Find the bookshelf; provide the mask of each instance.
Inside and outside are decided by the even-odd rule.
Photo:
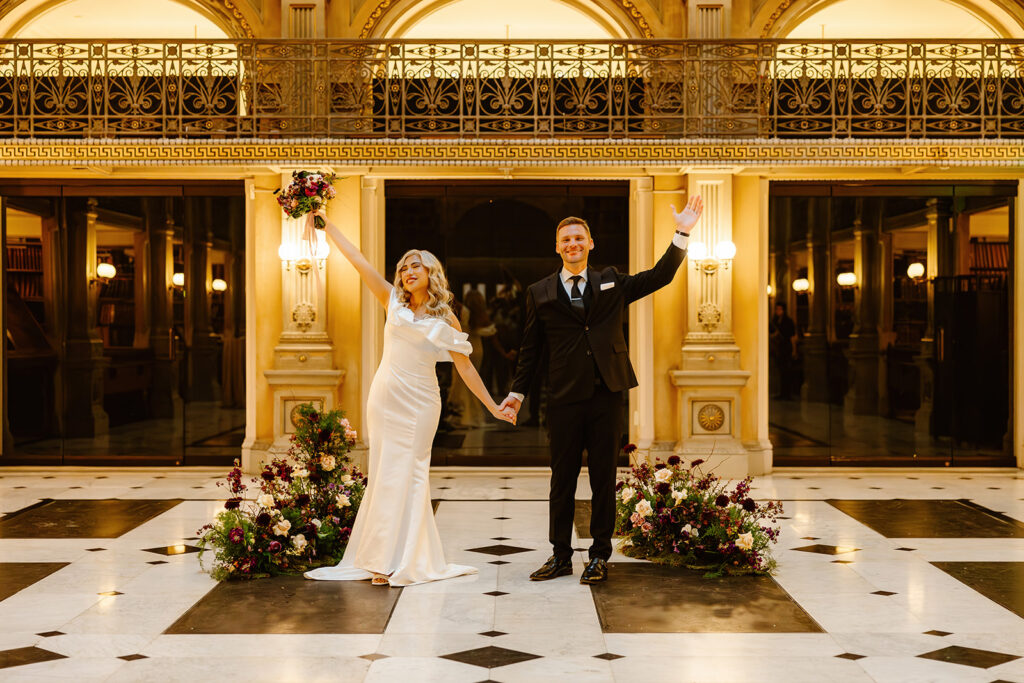
[[[9,285],[27,305],[33,316],[41,326],[45,325],[44,286],[44,274],[41,241],[34,238],[7,239],[6,248],[6,256],[7,274]]]
[[[97,327],[105,347],[130,347],[134,344],[135,320],[134,257],[122,249],[97,250],[99,261],[113,263],[117,270],[117,275],[101,285],[97,308]]]

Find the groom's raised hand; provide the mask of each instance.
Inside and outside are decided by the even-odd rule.
[[[677,229],[685,233],[689,234],[692,228],[698,222],[703,210],[703,201],[701,195],[694,195],[688,202],[683,211],[678,213],[674,204],[670,205],[672,209]]]

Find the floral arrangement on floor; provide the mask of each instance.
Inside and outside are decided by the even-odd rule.
[[[366,478],[349,464],[348,454],[358,436],[340,410],[320,414],[310,403],[297,407],[298,418],[287,459],[277,459],[265,466],[259,477],[250,480],[259,487],[254,499],[246,497],[249,489],[237,464],[219,485],[227,488],[231,495],[213,522],[198,530],[201,566],[204,552],[213,551],[214,557],[211,573],[214,579],[253,578],[285,573],[299,573],[318,566],[336,564],[342,558],[366,484]]]
[[[687,465],[674,454],[664,463],[634,465],[626,476],[617,482],[616,531],[624,540],[619,549],[627,556],[659,563],[708,570],[708,576],[719,576],[725,573],[767,574],[775,570],[776,562],[771,553],[771,546],[778,540],[779,530],[774,524],[784,508],[779,500],[758,504],[749,496],[752,479],[748,477],[732,486],[711,472],[705,472],[699,467],[704,461],[698,458]],[[637,448],[631,444],[625,448],[628,454]]]
[[[293,181],[286,187],[274,191],[277,201],[286,215],[294,219],[300,218],[308,213],[325,207],[327,202],[336,196],[336,191],[333,185],[336,180],[336,174],[326,175],[318,172],[300,171],[294,171],[292,175]],[[321,217],[316,216],[314,220],[317,228],[322,228],[326,225]]]

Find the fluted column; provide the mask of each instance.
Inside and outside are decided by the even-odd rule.
[[[936,382],[941,380],[937,375],[937,357],[941,352],[941,329],[936,327],[935,294],[934,279],[941,273],[951,273],[953,266],[954,250],[950,235],[951,212],[947,202],[936,198],[928,201],[926,216],[928,232],[926,274],[929,284],[927,291],[927,326],[920,344],[920,354],[914,358],[919,369],[920,381],[920,404],[915,416],[915,433],[920,447],[930,446],[932,435],[938,432],[935,428],[935,410]]]
[[[103,406],[104,391],[103,378],[108,362],[104,356],[103,343],[96,329],[96,310],[99,285],[96,280],[96,237],[97,201],[90,198],[85,204],[79,200],[68,199],[66,204],[67,228],[66,234],[68,254],[67,275],[67,337],[64,361],[65,379],[65,435],[69,437],[93,437],[108,434],[109,420]]]
[[[828,205],[827,201],[809,198],[807,221],[808,228],[806,247],[807,252],[809,292],[809,321],[807,333],[802,342],[803,354],[804,383],[801,390],[802,400],[813,402],[828,402],[828,374],[828,300],[831,289],[829,261],[828,223],[823,214]]]
[[[172,293],[174,220],[173,215],[173,200],[169,198],[146,198],[143,205],[149,248],[148,277],[149,338],[148,343],[154,354],[153,378],[149,394],[150,412],[154,418],[179,418],[182,413],[182,400],[179,392],[177,366],[173,333],[173,302]],[[136,276],[140,275],[141,269],[137,267]]]
[[[855,315],[847,356],[852,369],[850,386],[844,400],[844,411],[853,415],[878,415],[879,403],[879,340],[878,323],[880,278],[879,255],[880,215],[874,211],[865,224],[863,217],[857,217],[854,226],[854,271],[857,278],[854,307]]]

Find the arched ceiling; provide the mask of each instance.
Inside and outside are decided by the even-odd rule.
[[[495,2],[491,0],[455,0],[450,2],[430,4],[424,12],[412,12],[389,28],[388,37],[458,39],[474,38],[485,39],[555,39],[578,38],[599,39],[623,37],[612,18],[593,5],[586,12],[576,3],[570,3],[559,0],[517,0],[513,2]]]
[[[827,39],[860,38],[948,38],[979,39],[1000,37],[996,29],[962,6],[942,0],[840,0],[817,11],[788,32],[786,37],[813,39],[823,37]]]
[[[231,37],[225,26],[231,26],[233,33],[251,34],[249,26],[230,0],[210,3],[215,9],[186,1],[168,0],[51,0],[36,1],[30,0],[20,4],[0,19],[0,35],[13,38],[110,39],[130,38],[137,39],[157,38],[180,39],[221,39]],[[238,14],[232,22],[225,15]]]

